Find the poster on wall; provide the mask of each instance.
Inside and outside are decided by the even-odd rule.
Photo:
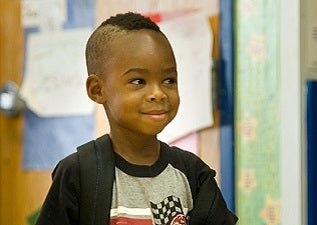
[[[166,142],[172,142],[184,136],[210,126],[213,124],[212,111],[212,96],[211,91],[212,83],[211,78],[212,58],[211,54],[213,38],[207,15],[198,10],[193,12],[187,12],[159,22],[159,26],[168,38],[173,48],[177,63],[179,91],[181,101],[178,113],[174,120],[159,134],[159,138]]]
[[[45,1],[37,0],[22,0],[22,22],[25,33],[25,52],[23,82],[21,88],[21,94],[27,105],[24,116],[23,153],[23,169],[51,170],[59,160],[75,151],[76,147],[94,138],[94,106],[85,93],[85,84],[86,74],[84,54],[85,44],[94,25],[94,0],[49,0]]]

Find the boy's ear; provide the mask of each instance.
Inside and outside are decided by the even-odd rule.
[[[89,97],[91,99],[95,102],[101,104],[105,103],[106,102],[105,85],[103,80],[102,77],[98,76],[94,74],[90,74],[92,75],[89,75],[86,81],[86,90]]]

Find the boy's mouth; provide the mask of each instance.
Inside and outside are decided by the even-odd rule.
[[[148,111],[144,113],[143,114],[147,116],[153,120],[159,122],[160,122],[166,119],[167,117],[167,111],[165,110],[150,110],[152,111]]]
[[[155,115],[166,114],[166,110],[151,110],[146,112],[143,114]]]

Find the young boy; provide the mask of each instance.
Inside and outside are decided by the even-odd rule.
[[[158,141],[157,136],[176,115],[180,101],[178,93],[176,61],[169,41],[156,24],[149,19],[138,14],[129,12],[111,17],[100,25],[89,38],[86,48],[86,59],[88,74],[86,85],[88,96],[94,101],[103,105],[110,125],[110,133],[79,147],[77,152],[60,161],[53,173],[53,180],[36,225],[59,225],[126,224],[143,225],[152,224],[231,225],[236,223],[237,217],[229,211],[214,178],[216,172],[211,169],[200,159],[191,153]]]

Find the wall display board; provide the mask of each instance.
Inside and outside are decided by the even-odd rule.
[[[94,0],[88,0],[51,0],[47,1],[26,0],[22,2],[22,17],[25,34],[25,53],[24,76],[21,89],[21,94],[27,104],[27,109],[25,110],[23,154],[23,167],[26,169],[51,170],[61,158],[75,151],[77,146],[93,138],[94,134],[94,126],[93,105],[86,95],[85,82],[87,74],[85,64],[84,56],[85,44],[94,25]]]

